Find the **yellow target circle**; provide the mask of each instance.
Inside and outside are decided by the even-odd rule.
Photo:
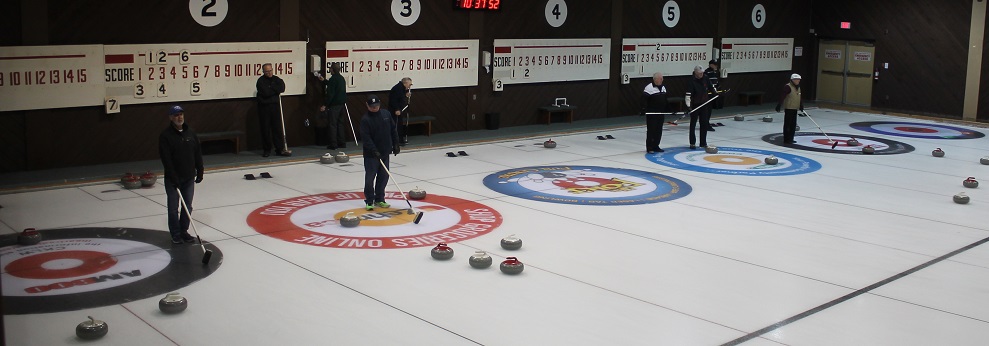
[[[704,160],[714,163],[720,164],[731,165],[737,165],[748,166],[752,165],[761,164],[762,162],[761,160],[754,158],[741,156],[729,155],[709,155],[704,157]]]
[[[353,209],[340,211],[334,215],[334,219],[339,220],[348,213],[352,213],[361,220],[360,226],[392,226],[412,223],[416,215],[407,213],[407,209],[381,208],[376,208],[370,211],[362,209]]]

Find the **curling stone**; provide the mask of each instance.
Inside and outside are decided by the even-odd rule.
[[[338,152],[336,156],[334,156],[335,161],[338,163],[345,163],[349,161],[349,156],[345,155],[347,154],[343,152]]]
[[[140,180],[142,187],[151,187],[156,183],[157,179],[157,175],[151,171],[147,171],[147,172],[140,176]]]
[[[763,122],[773,122],[773,117],[769,115],[766,116],[762,118]]]
[[[709,154],[717,154],[718,152],[718,148],[714,146],[709,146],[705,147],[705,152]]]
[[[353,212],[349,212],[340,218],[340,224],[344,227],[352,228],[353,227],[357,227],[360,223],[361,219],[358,217],[353,215]]]
[[[874,154],[875,152],[875,148],[874,148],[870,145],[868,145],[862,148],[862,152],[865,154]]]
[[[500,269],[504,274],[515,275],[521,273],[524,269],[524,264],[515,257],[507,257],[505,261],[500,264]]]
[[[17,238],[18,244],[23,245],[34,245],[39,243],[42,239],[41,234],[33,228],[26,228],[23,232],[19,234]]]
[[[425,198],[426,198],[427,194],[425,190],[421,189],[417,186],[414,190],[410,190],[408,194],[410,199],[417,200],[421,200]]]
[[[743,121],[745,120],[744,116],[740,115],[735,115],[734,117],[734,121]]]
[[[557,144],[556,142],[551,139],[546,141],[543,144],[544,148],[556,148]]]
[[[860,145],[860,142],[853,138],[850,139],[846,141],[846,143],[847,146],[856,146]]]
[[[469,265],[474,268],[479,269],[483,269],[487,268],[491,266],[493,262],[492,258],[486,252],[482,251],[476,251],[469,259]]]
[[[502,239],[500,243],[502,248],[506,250],[516,250],[520,249],[522,245],[522,241],[513,234],[509,236]]]
[[[76,334],[80,339],[89,340],[93,340],[98,339],[104,336],[108,333],[108,324],[103,321],[97,320],[90,316],[87,317],[91,320],[82,322],[76,326]]]
[[[143,185],[142,184],[138,176],[134,175],[129,175],[131,176],[126,176],[122,181],[123,187],[126,189],[135,189],[139,188]]]
[[[169,314],[175,314],[184,311],[188,306],[188,300],[177,292],[169,293],[163,298],[159,300],[159,308],[162,313]]]
[[[976,181],[974,177],[968,177],[967,179],[963,181],[963,186],[969,188],[977,188],[979,184],[977,180]]]
[[[128,172],[123,175],[120,180],[121,184],[123,184],[125,180],[127,180],[135,176],[133,173]]]
[[[777,165],[778,163],[778,158],[777,158],[773,155],[771,155],[771,156],[764,159],[764,162],[769,165]]]
[[[941,148],[936,148],[933,152],[932,150],[932,155],[935,157],[944,157],[945,153]]]
[[[970,199],[964,192],[962,192],[953,196],[953,201],[956,203],[961,204],[965,204],[969,203]]]
[[[984,165],[989,165],[989,156],[988,156],[980,159],[980,163]]]
[[[335,162],[335,160],[334,156],[330,153],[326,153],[320,157],[319,162],[322,164],[331,164]]]
[[[445,243],[440,243],[431,250],[431,255],[433,259],[440,260],[448,260],[452,258],[454,254],[454,250]]]

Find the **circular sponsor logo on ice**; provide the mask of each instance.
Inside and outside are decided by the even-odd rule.
[[[416,211],[425,213],[419,223],[414,223],[415,215],[409,213],[408,205],[401,194],[396,192],[386,192],[386,201],[391,204],[390,208],[376,208],[370,211],[364,210],[364,194],[355,192],[329,193],[292,198],[268,204],[251,212],[247,219],[247,224],[259,233],[289,242],[322,247],[372,249],[434,246],[441,242],[455,242],[473,238],[489,233],[502,223],[502,217],[497,211],[482,204],[458,198],[431,194],[422,200],[410,200]],[[350,228],[340,225],[339,219],[349,213],[362,219],[357,227]]]
[[[874,121],[870,122],[858,122],[850,124],[851,127],[856,129],[869,132],[903,137],[933,139],[973,139],[985,137],[983,133],[969,129],[958,127],[936,124],[929,124],[906,122],[895,122]]]
[[[887,155],[908,153],[914,151],[914,147],[908,144],[904,143],[880,138],[836,133],[829,133],[827,137],[820,133],[806,132],[800,132],[795,135],[794,139],[797,143],[786,145],[782,144],[783,133],[779,133],[766,135],[762,137],[763,141],[773,144],[793,148],[819,152],[845,154],[863,154],[862,149],[867,146],[869,146],[875,149],[874,155]],[[837,143],[837,145],[829,140],[828,136]],[[848,143],[850,139],[855,139],[855,141]]]
[[[785,153],[746,148],[718,147],[718,154],[708,154],[703,150],[692,150],[685,147],[668,148],[663,154],[646,154],[646,158],[655,163],[670,167],[706,173],[733,175],[771,176],[802,174],[816,171],[821,168],[821,164],[811,159]],[[765,158],[773,157],[777,158],[777,163],[772,165],[766,163]]]
[[[28,246],[8,246],[0,249],[0,265],[2,269],[4,314],[26,314],[68,311],[120,304],[155,296],[179,289],[211,274],[222,261],[222,253],[212,244],[207,245],[214,253],[208,266],[201,263],[203,253],[199,246],[185,245],[171,246],[168,232],[133,228],[75,228],[42,231],[44,241]]]
[[[552,203],[590,205],[621,205],[654,203],[672,200],[685,196],[691,192],[691,186],[678,179],[654,173],[634,170],[589,166],[536,166],[505,170],[490,175],[484,178],[485,186],[500,193],[521,198]]]

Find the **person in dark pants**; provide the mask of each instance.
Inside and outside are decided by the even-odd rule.
[[[782,145],[787,145],[797,143],[794,139],[795,135],[798,109],[802,113],[804,110],[800,88],[801,76],[795,73],[791,75],[790,82],[785,85],[782,90],[781,96],[778,103],[775,108],[776,112],[781,112],[781,106],[784,110],[783,139]]]
[[[718,60],[709,60],[709,67],[704,71],[704,75],[709,81],[716,90],[721,90],[720,71],[720,64]],[[723,97],[712,101],[712,109],[723,109]]]
[[[170,108],[169,115],[170,125],[159,135],[158,146],[160,159],[164,168],[164,184],[167,201],[167,210],[168,228],[173,244],[191,243],[195,240],[188,232],[191,220],[187,214],[182,211],[178,193],[180,192],[191,215],[195,184],[203,181],[204,166],[199,139],[196,134],[184,121],[184,109],[176,104]]]
[[[704,68],[698,64],[693,71],[693,76],[688,83],[686,92],[685,101],[692,113],[690,113],[689,140],[691,150],[696,148],[695,143],[696,142],[695,131],[698,121],[700,122],[700,147],[707,147],[707,135],[711,113],[711,106],[709,103],[701,107],[701,105],[706,103],[713,95],[717,95],[717,91],[704,76]]]
[[[345,111],[344,106],[346,102],[346,82],[340,73],[340,67],[339,63],[333,62],[330,68],[331,76],[328,80],[319,75],[319,80],[323,82],[324,88],[324,101],[320,108],[320,111],[327,122],[327,138],[328,144],[326,148],[333,150],[340,148],[346,148],[346,143],[347,139],[346,134],[347,118],[348,114]]]
[[[654,73],[652,82],[644,87],[642,99],[642,114],[646,116],[647,133],[646,134],[646,151],[651,154],[658,152],[665,152],[660,147],[665,116],[664,114],[645,114],[648,113],[664,113],[668,111],[667,91],[663,83],[664,78],[661,72]]]
[[[398,155],[400,151],[397,130],[392,115],[380,109],[380,99],[374,95],[369,95],[367,103],[368,112],[363,116],[360,122],[360,132],[363,145],[363,153],[365,172],[365,185],[364,189],[366,210],[372,210],[376,207],[389,209],[390,205],[385,200],[385,190],[387,186],[389,177],[385,169],[389,167],[389,152]]]
[[[398,127],[398,132],[400,140],[400,145],[406,145],[408,142],[407,127],[404,123],[408,116],[408,107],[410,102],[412,81],[410,77],[403,77],[390,91],[388,108],[394,117],[395,122]]]
[[[259,113],[259,122],[263,148],[263,157],[269,157],[273,147],[277,155],[282,156],[291,156],[290,151],[284,151],[285,147],[282,129],[279,98],[281,93],[285,92],[285,82],[280,78],[273,75],[273,69],[272,64],[266,63],[262,65],[263,75],[259,78],[256,84]]]

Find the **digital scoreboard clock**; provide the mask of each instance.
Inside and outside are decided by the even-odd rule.
[[[473,10],[479,10],[496,11],[500,10],[500,0],[454,0],[454,8],[458,9]]]

